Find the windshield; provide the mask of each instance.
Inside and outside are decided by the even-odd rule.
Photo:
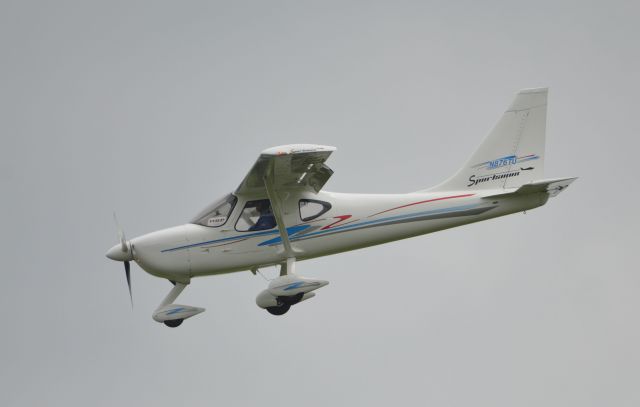
[[[234,195],[230,194],[208,206],[197,215],[191,222],[197,224],[209,227],[217,227],[225,224],[236,203],[237,199]]]

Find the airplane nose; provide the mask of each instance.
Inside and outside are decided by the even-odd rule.
[[[123,253],[121,244],[117,244],[107,251],[106,256],[108,258],[115,261],[124,261],[128,260],[129,254],[128,252],[124,252]]]
[[[188,250],[182,248],[190,243],[187,236],[186,225],[180,226],[164,229],[140,236],[136,237],[130,241],[131,248],[128,261],[134,259],[133,253],[135,253],[135,262],[142,268],[152,274],[156,275],[172,273],[188,273],[190,265],[188,255]],[[121,259],[123,253],[117,253],[117,247],[112,249],[107,253],[107,257]]]

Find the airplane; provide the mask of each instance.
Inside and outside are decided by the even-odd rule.
[[[543,179],[548,88],[520,90],[494,128],[468,160],[455,174],[435,187],[405,194],[360,194],[328,192],[322,189],[334,172],[325,163],[336,147],[307,144],[284,145],[264,150],[236,190],[208,206],[188,223],[127,240],[116,219],[120,241],[105,254],[109,259],[123,262],[131,300],[130,262],[134,261],[149,274],[169,280],[174,286],[152,315],[153,320],[176,328],[186,319],[204,312],[203,308],[173,303],[193,278],[250,270],[254,274],[264,267],[279,266],[279,273],[256,298],[256,305],[274,315],[284,315],[294,305],[314,297],[318,289],[327,285],[328,281],[304,277],[296,273],[297,262],[390,242],[537,208],[569,186],[577,177]]]

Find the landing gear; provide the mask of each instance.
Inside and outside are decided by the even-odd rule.
[[[172,289],[155,311],[153,315],[153,319],[158,322],[163,323],[168,327],[175,328],[181,325],[185,319],[189,318],[202,312],[204,312],[204,308],[192,307],[192,306],[176,304],[174,302],[178,296],[184,289],[188,283],[175,282],[171,281],[174,286]]]
[[[278,316],[283,315],[287,312],[288,312],[291,306],[292,305],[283,304],[278,306],[268,307],[266,309],[270,314]]]
[[[174,328],[180,326],[184,320],[185,319],[176,319],[174,320],[170,320],[164,321],[164,324],[169,327]]]
[[[328,284],[328,281],[312,279],[298,276],[294,274],[295,268],[295,258],[287,258],[286,262],[281,263],[280,273],[280,277],[270,280],[268,287],[257,295],[256,300],[256,305],[273,315],[282,315],[288,312],[290,307],[315,296],[313,291]]]

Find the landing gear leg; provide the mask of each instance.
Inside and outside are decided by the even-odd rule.
[[[184,289],[186,288],[187,284],[182,283],[178,282],[174,282],[174,286],[157,308],[159,309],[174,302]]]
[[[280,276],[284,276],[292,274],[295,274],[295,267],[296,261],[295,257],[288,257],[285,263],[280,264]]]

